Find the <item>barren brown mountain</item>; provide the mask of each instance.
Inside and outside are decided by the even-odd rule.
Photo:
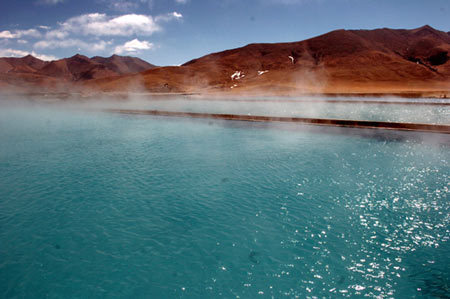
[[[77,82],[76,86],[88,89],[108,91],[187,92],[249,94],[261,94],[338,93],[411,93],[444,96],[448,96],[450,88],[450,34],[434,29],[429,26],[424,26],[413,30],[396,29],[356,30],[338,30],[300,42],[268,44],[251,44],[244,47],[211,54],[188,62],[178,67],[150,67],[145,71],[138,74],[126,74],[140,70],[135,63],[124,59],[116,63],[117,55],[107,59],[95,57],[91,59],[78,55],[71,58],[46,64],[38,73],[51,77],[63,77],[68,81]],[[9,68],[4,66],[0,59],[0,71]],[[86,60],[92,61],[88,68],[84,66]]]
[[[307,93],[372,93],[435,92],[447,94],[450,88],[450,63],[449,59],[450,43],[450,34],[433,29],[429,25],[412,30],[387,29],[365,30],[338,30],[301,42],[269,44],[251,44],[244,47],[212,54],[190,61],[179,67],[166,67],[153,69],[134,76],[127,76],[111,80],[105,79],[89,82],[104,90],[122,90],[128,86],[143,86],[145,90],[154,91],[203,92],[262,93],[288,94]]]
[[[108,58],[98,57],[89,58],[78,54],[72,57],[48,62],[36,58],[30,55],[20,58],[0,58],[0,80],[5,84],[13,85],[20,88],[29,88],[35,90],[60,90],[69,87],[75,89],[78,87],[76,82],[107,77],[116,77],[122,75],[136,73],[156,67],[138,58],[121,56],[114,55]]]
[[[112,55],[111,57],[106,58],[97,56],[90,59],[105,66],[109,69],[121,75],[126,74],[141,72],[141,71],[155,68],[155,66],[135,57],[120,56],[116,55]]]

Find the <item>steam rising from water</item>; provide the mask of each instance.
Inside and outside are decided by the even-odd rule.
[[[0,266],[0,292],[3,296],[72,295],[81,297],[120,294],[126,297],[137,293],[155,297],[281,296],[359,296],[378,297],[447,296],[449,274],[445,262],[449,257],[449,145],[447,136],[433,135],[448,142],[431,143],[409,138],[409,133],[400,141],[387,138],[362,138],[358,135],[339,135],[327,132],[312,133],[304,129],[282,130],[272,125],[251,126],[247,124],[117,115],[96,111],[92,108],[118,107],[150,109],[150,105],[166,105],[171,109],[236,109],[235,102],[176,101],[145,101],[50,104],[44,106],[40,103],[4,104],[0,112],[0,228],[0,255],[4,261]],[[259,102],[256,107],[262,113],[275,108],[269,104]],[[276,113],[291,112],[289,104]],[[244,102],[238,109],[251,108],[251,103]]]
[[[233,98],[182,96],[151,96],[144,94],[126,94],[125,97],[104,96],[77,100],[60,101],[52,98],[34,98],[32,102],[35,106],[39,103],[54,104],[60,107],[82,109],[129,109],[160,110],[182,112],[216,113],[233,114],[275,116],[361,120],[385,121],[390,122],[403,122],[441,124],[450,124],[450,101],[443,100],[382,98],[328,98],[324,97],[292,98],[255,97],[251,98]],[[436,105],[404,105],[403,102],[416,103],[431,103]],[[14,102],[23,104],[27,102],[15,99]],[[7,101],[3,103],[10,105],[11,101]],[[398,102],[400,104],[385,104]]]

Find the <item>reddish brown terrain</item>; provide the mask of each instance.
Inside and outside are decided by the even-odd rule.
[[[146,65],[115,56],[108,58],[95,57],[90,59],[79,55],[66,59],[44,63],[30,57],[21,58],[21,63],[9,62],[13,58],[0,59],[0,81],[15,86],[19,81],[49,88],[61,81],[72,82],[74,86],[83,90],[117,92],[129,91],[150,92],[213,93],[242,94],[272,94],[291,95],[310,93],[344,94],[348,93],[365,94],[385,94],[389,93],[420,96],[450,96],[450,34],[425,26],[413,30],[393,29],[359,30],[338,30],[300,42],[268,44],[251,44],[244,47],[211,54],[188,62],[178,67],[154,67],[149,65],[146,70],[136,74]]]
[[[13,86],[19,90],[46,91],[60,91],[69,89],[78,91],[81,87],[79,83],[85,81],[101,78],[115,78],[124,75],[136,73],[155,68],[155,66],[135,57],[127,57],[114,55],[108,58],[98,57],[89,58],[78,54],[72,57],[49,62],[38,59],[30,55],[20,58],[0,58],[0,86]]]

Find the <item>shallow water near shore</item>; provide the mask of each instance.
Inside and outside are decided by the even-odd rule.
[[[392,122],[403,122],[437,124],[450,124],[450,100],[438,99],[413,99],[385,98],[331,98],[327,97],[285,98],[258,97],[252,98],[217,98],[213,100],[206,98],[187,97],[183,98],[179,97],[152,97],[141,101],[137,101],[138,105],[134,105],[133,101],[122,103],[127,109],[136,107],[141,109],[192,112],[273,116],[319,118],[377,121]]]
[[[161,117],[120,115],[98,112],[34,106],[30,107],[7,107],[0,110],[0,295],[5,298],[24,297],[68,297],[207,298],[300,297],[375,296],[402,298],[450,296],[449,202],[450,142],[447,135],[435,134],[435,142],[424,141],[409,134],[393,139],[378,134],[373,136],[331,131],[312,131],[307,127],[284,129],[275,126],[204,120],[173,119]]]

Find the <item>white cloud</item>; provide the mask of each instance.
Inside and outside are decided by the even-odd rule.
[[[175,0],[176,3],[183,4],[185,4],[189,1],[187,0]]]
[[[41,33],[35,29],[30,29],[26,30],[16,30],[13,32],[7,31],[9,30],[1,31],[0,34],[0,38],[10,39],[21,38],[25,36],[33,37],[37,38],[41,37]]]
[[[90,43],[77,39],[65,39],[63,40],[43,40],[38,42],[34,44],[34,48],[39,49],[45,49],[66,48],[70,48],[72,47],[89,52],[93,52],[104,51],[107,47],[113,43],[110,41],[97,41]]]
[[[16,31],[16,34],[18,38],[26,36],[37,38],[41,37],[41,33],[35,29],[30,29],[26,30],[20,30]]]
[[[0,33],[0,38],[11,39],[11,38],[15,38],[14,34],[13,34],[9,31],[3,31],[1,32]]]
[[[58,30],[52,30],[47,32],[45,36],[48,39],[63,39],[65,38],[70,34],[66,31],[65,31],[57,29]]]
[[[46,32],[45,36],[47,40],[52,39],[64,39],[73,34],[87,36],[121,36],[140,35],[149,36],[154,33],[162,30],[161,23],[173,20],[179,20],[183,18],[182,14],[177,12],[170,13],[156,16],[137,14],[126,14],[118,16],[109,16],[103,13],[96,13],[86,14],[70,18],[64,22],[60,23],[58,28]],[[9,31],[4,31],[0,33],[0,39],[4,34],[5,38],[12,38],[17,36]],[[35,29],[30,29],[35,31]]]
[[[130,14],[114,17],[110,17],[105,14],[95,13],[78,16],[69,19],[61,25],[60,31],[77,33],[84,35],[107,36],[126,36],[135,34],[146,35],[150,35],[162,29],[157,23],[153,17],[148,15]]]
[[[0,49],[0,57],[21,57],[25,56],[29,54],[29,52],[20,50],[12,49]]]
[[[70,18],[63,22],[59,22],[57,26],[51,27],[41,25],[35,28],[41,29],[42,33],[36,29],[9,31],[0,31],[0,47],[7,48],[12,47],[6,45],[13,41],[22,44],[30,43],[33,49],[37,51],[48,49],[56,49],[60,48],[69,49],[77,49],[80,51],[92,53],[99,52],[131,53],[154,48],[154,44],[147,41],[141,41],[135,36],[150,36],[157,32],[162,31],[165,23],[175,20],[181,20],[183,17],[181,13],[176,12],[173,12],[162,15],[155,16],[139,14],[125,14],[117,16],[111,16],[104,13],[93,13],[81,15]],[[105,41],[106,37],[117,37],[118,41],[114,43],[115,40]],[[34,38],[41,37],[37,40],[33,40],[30,37]],[[122,45],[125,40],[130,40]]]
[[[34,52],[35,51],[31,52],[21,50],[13,49],[0,49],[0,57],[21,57],[26,56],[30,54],[39,59],[48,61],[57,59],[55,56],[42,54],[38,54]]]
[[[52,55],[38,54],[34,52],[33,52],[30,54],[37,58],[45,61],[50,61],[59,59],[57,57]]]
[[[167,22],[176,19],[182,19],[182,14],[177,12],[174,12],[163,15],[160,15],[156,17],[155,18],[156,22]]]
[[[147,41],[139,41],[138,39],[134,39],[125,43],[124,45],[120,45],[115,48],[114,53],[117,54],[123,54],[124,52],[131,53],[135,53],[141,50],[148,50],[154,48],[154,44]]]
[[[179,19],[183,17],[181,13],[173,12],[172,14],[175,18]]]

